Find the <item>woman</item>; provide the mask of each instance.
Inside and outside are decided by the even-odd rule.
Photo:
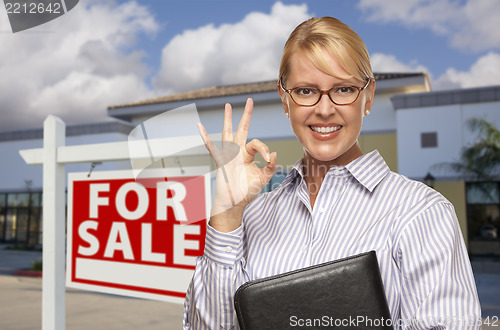
[[[295,165],[281,185],[270,193],[258,194],[277,169],[276,152],[271,153],[265,144],[257,140],[246,142],[253,104],[248,100],[236,134],[232,136],[231,107],[226,105],[223,130],[223,141],[236,143],[240,149],[239,156],[228,162],[229,148],[217,149],[211,142],[204,128],[200,124],[200,131],[207,147],[219,166],[215,199],[207,232],[205,252],[198,262],[193,279],[185,298],[184,329],[212,329],[238,327],[233,305],[234,292],[244,282],[372,250],[376,251],[388,301],[395,328],[429,329],[434,328],[476,328],[480,319],[480,308],[469,260],[453,207],[443,196],[422,184],[391,172],[377,151],[363,155],[357,140],[360,133],[364,116],[370,113],[375,90],[375,82],[366,48],[361,38],[345,24],[331,17],[306,20],[294,30],[285,45],[280,67],[278,92],[294,133],[304,148],[304,156]],[[269,162],[264,168],[258,168],[253,161],[258,152]]]

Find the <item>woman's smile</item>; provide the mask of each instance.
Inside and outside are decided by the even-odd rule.
[[[341,130],[343,126],[339,124],[334,123],[332,124],[317,124],[309,125],[309,127],[311,131],[312,136],[316,139],[323,141],[333,139],[339,135]]]

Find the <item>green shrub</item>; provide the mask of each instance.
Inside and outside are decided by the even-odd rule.
[[[36,271],[42,271],[43,269],[43,263],[40,259],[39,261],[33,261],[32,264],[31,270]]]

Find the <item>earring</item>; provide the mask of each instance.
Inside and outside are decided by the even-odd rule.
[[[287,111],[285,114],[288,119],[289,117],[289,113]]]
[[[369,115],[370,114],[370,110],[366,110],[365,113],[365,115]]]

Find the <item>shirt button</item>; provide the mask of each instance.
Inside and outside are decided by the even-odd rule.
[[[340,170],[336,169],[333,171],[334,176],[335,175],[339,175],[341,173]]]
[[[324,208],[320,208],[319,211],[320,214],[323,214],[325,210]]]
[[[308,247],[306,246],[308,245],[303,245],[302,247],[302,251],[305,252],[306,252]]]
[[[227,253],[231,253],[232,252],[232,248],[229,246],[228,245],[225,249],[226,254]]]

